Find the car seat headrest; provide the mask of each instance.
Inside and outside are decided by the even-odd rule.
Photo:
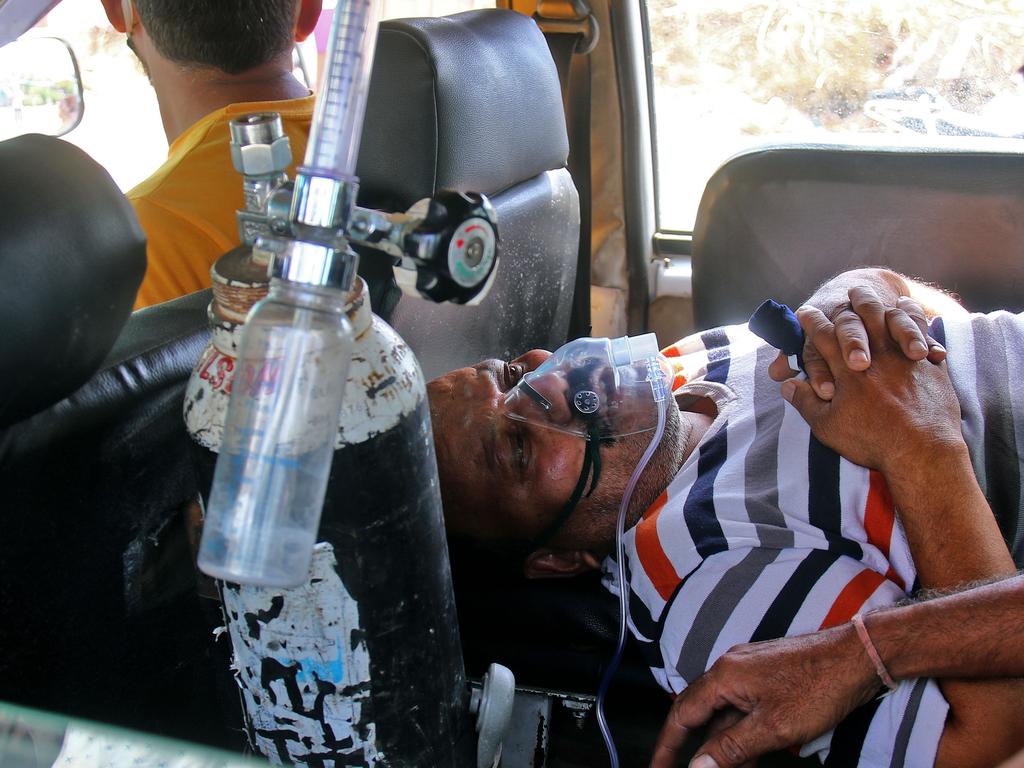
[[[145,239],[131,207],[105,170],[78,148],[57,139],[35,134],[0,142],[0,164],[6,175],[0,190],[0,325],[4,338],[0,346],[0,429],[34,414],[73,392],[92,376],[110,350],[129,315],[146,266]]]
[[[360,203],[385,210],[403,210],[442,187],[494,194],[546,171],[564,167],[569,151],[558,75],[545,40],[534,20],[513,11],[492,9],[465,12],[446,17],[391,20],[380,25],[357,172],[360,178]]]

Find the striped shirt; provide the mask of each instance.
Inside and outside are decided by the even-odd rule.
[[[673,389],[682,404],[689,395],[712,397],[719,414],[663,494],[624,537],[631,628],[660,684],[673,694],[682,690],[733,645],[814,631],[847,622],[855,613],[895,602],[913,592],[916,580],[914,561],[882,475],[845,461],[814,438],[801,416],[783,400],[766,370],[777,353],[740,325],[693,335],[664,350],[677,371]],[[979,480],[1019,566],[1024,560],[1024,531],[1020,482],[1024,411],[1024,316],[999,313],[934,321],[932,332],[947,347],[950,375],[961,404],[964,433]],[[932,766],[948,709],[937,683],[928,679],[901,681],[897,690],[858,709],[835,729],[801,748],[801,756],[816,755],[828,766]],[[617,594],[613,568],[606,568],[606,586]]]

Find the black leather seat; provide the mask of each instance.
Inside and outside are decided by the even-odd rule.
[[[534,347],[554,349],[566,341],[574,286],[579,230],[578,196],[565,166],[568,148],[558,77],[543,35],[532,20],[514,12],[482,10],[435,18],[388,21],[381,24],[358,165],[361,205],[398,212],[443,187],[489,194],[498,214],[501,261],[492,291],[478,307],[441,305],[398,295],[387,265],[364,258],[361,271],[369,279],[374,310],[395,327],[416,353],[428,379],[487,357],[514,357]]]
[[[62,383],[44,398],[12,400],[0,439],[0,481],[5,529],[0,544],[0,698],[224,746],[237,742],[239,718],[224,724],[214,679],[224,679],[227,662],[210,639],[208,618],[198,598],[183,509],[198,490],[181,413],[185,384],[207,338],[208,290],[133,314],[113,346],[142,275],[141,240],[128,206],[105,177],[102,195],[94,192],[99,171],[93,165],[83,185],[69,184],[61,142],[47,141],[57,147],[48,188],[22,206],[27,230],[54,234],[36,240],[14,237],[4,222],[0,254],[17,254],[17,268],[70,251],[77,218],[56,238],[53,212],[69,204],[56,194],[86,198],[114,214],[122,236],[132,235],[135,260],[99,240],[81,253],[82,268],[65,271],[60,286],[30,285],[9,271],[0,302],[20,308],[4,326],[25,335],[23,348],[53,344]],[[498,214],[502,249],[499,275],[489,296],[479,307],[440,307],[396,294],[389,270],[363,259],[376,305],[409,341],[429,376],[489,355],[512,355],[534,347],[556,347],[566,339],[575,273],[579,215],[576,193],[564,165],[568,149],[557,76],[543,37],[531,19],[511,12],[481,10],[445,19],[395,21],[382,23],[359,167],[362,203],[399,211],[444,186],[490,194]],[[77,359],[66,350],[58,331],[28,322],[29,312],[51,301],[66,304],[78,285],[93,302],[74,312]],[[9,357],[4,349],[2,364],[26,365],[26,355]],[[46,148],[24,160],[31,170]],[[27,303],[13,304],[21,291]]]
[[[97,369],[128,317],[145,268],[144,238],[130,207],[102,168],[73,146],[36,134],[0,143],[0,164],[7,178],[0,192],[3,244],[0,253],[3,299],[0,303],[0,323],[4,336],[0,358],[0,429],[48,407],[85,382]]]
[[[146,266],[145,240],[130,205],[104,170],[73,145],[43,136],[27,136],[0,143],[0,161],[8,179],[0,193],[0,262],[7,277],[0,287],[0,323],[6,338],[0,349],[0,501],[0,699],[152,729],[162,720],[212,700],[212,677],[198,673],[194,659],[208,655],[208,632],[200,614],[171,610],[182,594],[181,584],[144,584],[141,569],[153,545],[148,536],[166,524],[169,509],[195,490],[181,422],[181,384],[206,341],[205,302],[187,299],[159,313],[138,313],[125,328]],[[212,740],[205,723],[220,719],[208,717],[169,727],[166,732]]]
[[[130,313],[145,267],[145,241],[131,208],[104,170],[71,144],[40,136],[26,136],[0,144],[0,160],[7,176],[0,197],[4,220],[0,258],[5,275],[0,310],[5,337],[0,358],[0,486],[3,533],[0,544],[0,698],[82,715],[109,713],[109,719],[121,719],[135,703],[121,693],[139,682],[126,677],[126,661],[135,654],[125,626],[123,568],[128,564],[130,543],[154,512],[141,490],[159,469],[162,483],[171,483],[174,472],[152,444],[136,439],[140,432],[155,440],[161,405],[159,388],[143,399],[132,398],[132,390],[151,376],[151,366],[112,367],[124,342],[115,343]]]
[[[839,146],[777,145],[743,153],[724,164],[709,181],[698,210],[693,241],[693,290],[697,328],[744,321],[766,296],[797,306],[825,279],[847,268],[882,264],[909,275],[931,281],[960,294],[968,308],[983,311],[1000,308],[1024,310],[1024,153],[1011,144],[992,151],[961,148],[872,148]]]
[[[4,533],[0,540],[0,699],[224,746],[233,743],[222,725],[215,672],[227,661],[210,642],[209,621],[198,603],[181,507],[195,492],[195,478],[181,416],[183,385],[208,338],[204,312],[210,298],[200,294],[134,315],[93,377],[55,405],[2,431],[0,467]],[[139,279],[125,293],[129,312]]]

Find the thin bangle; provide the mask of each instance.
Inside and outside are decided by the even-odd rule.
[[[862,615],[859,613],[853,616],[851,621],[855,628],[857,633],[868,656],[874,665],[876,672],[878,676],[886,687],[891,690],[896,690],[897,685],[886,668],[877,650],[870,637],[864,622]]]

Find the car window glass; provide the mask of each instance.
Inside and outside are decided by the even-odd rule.
[[[704,184],[722,162],[744,148],[779,140],[873,142],[901,145],[978,142],[988,138],[1024,137],[1024,47],[1024,20],[1018,0],[805,0],[783,3],[766,0],[647,0],[658,164],[659,229],[691,231]]]

